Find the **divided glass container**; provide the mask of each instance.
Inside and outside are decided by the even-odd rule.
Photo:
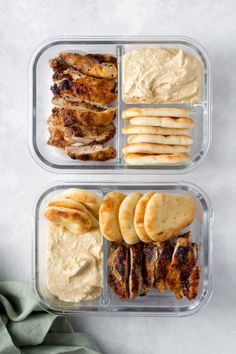
[[[212,291],[212,252],[211,245],[213,214],[211,204],[205,193],[199,188],[192,184],[183,182],[171,183],[155,183],[131,184],[125,183],[117,184],[109,182],[96,184],[90,183],[64,182],[52,185],[41,193],[35,204],[33,219],[33,285],[38,298],[40,299],[41,305],[47,311],[58,314],[78,314],[117,315],[168,316],[184,316],[192,314],[198,311],[206,305],[210,298]],[[107,263],[111,243],[103,237],[102,293],[100,297],[93,301],[83,301],[79,303],[69,303],[61,301],[50,293],[47,288],[45,267],[46,259],[47,220],[44,216],[43,211],[47,202],[67,188],[81,188],[89,190],[96,193],[102,198],[110,191],[117,190],[127,193],[135,191],[139,191],[143,192],[152,191],[167,193],[174,193],[183,194],[191,197],[195,205],[195,217],[194,222],[185,230],[191,230],[192,234],[192,240],[197,243],[199,248],[198,263],[201,267],[200,280],[200,286],[197,298],[191,301],[184,299],[176,299],[174,294],[168,291],[161,293],[154,289],[145,296],[123,302],[119,300],[117,296],[113,294],[107,282],[107,276],[109,271],[109,267]]]
[[[29,148],[34,159],[43,167],[52,172],[63,173],[97,173],[104,172],[108,173],[141,174],[176,174],[188,172],[195,168],[205,159],[210,145],[211,135],[211,76],[210,63],[207,55],[203,47],[191,39],[183,37],[153,37],[77,37],[53,39],[43,43],[36,51],[32,59],[30,69],[30,104],[29,127]],[[108,53],[117,57],[118,68],[117,91],[117,101],[113,104],[117,105],[117,116],[114,122],[117,130],[115,137],[109,142],[117,151],[117,159],[102,162],[71,160],[62,149],[46,145],[49,135],[47,128],[47,119],[51,113],[52,105],[51,101],[52,95],[50,88],[52,84],[52,70],[49,66],[49,60],[57,55],[62,51],[73,51],[81,54],[92,53]],[[202,86],[202,100],[197,104],[125,104],[122,100],[122,57],[124,53],[140,48],[157,47],[157,46],[178,48],[194,54],[201,60],[203,68]],[[122,148],[127,144],[126,136],[122,134],[122,128],[126,123],[121,117],[122,110],[131,106],[140,107],[190,107],[190,116],[195,122],[195,126],[191,131],[194,143],[191,148],[189,162],[183,164],[146,166],[132,166],[125,163],[122,154]]]

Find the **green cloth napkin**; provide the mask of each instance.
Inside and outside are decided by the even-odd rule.
[[[67,318],[50,314],[41,309],[35,299],[32,291],[29,285],[19,282],[7,281],[0,282],[0,354],[17,354],[22,353],[31,354],[54,354],[58,353],[91,354],[102,354],[87,335],[80,333],[74,333],[72,328]]]

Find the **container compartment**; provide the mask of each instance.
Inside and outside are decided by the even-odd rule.
[[[207,154],[210,145],[211,131],[211,88],[210,65],[208,58],[203,48],[199,45],[190,39],[178,37],[130,37],[78,38],[74,38],[58,39],[49,41],[40,46],[34,56],[31,65],[31,87],[29,133],[29,146],[33,157],[41,166],[53,172],[66,173],[87,172],[91,171],[98,172],[106,171],[108,173],[145,173],[150,174],[154,173],[161,174],[165,173],[172,174],[188,172],[199,165],[203,161]],[[114,122],[117,130],[115,137],[108,143],[116,148],[117,152],[116,159],[103,162],[85,162],[71,159],[60,149],[47,145],[48,134],[46,121],[50,114],[52,108],[50,87],[52,83],[52,71],[48,64],[49,59],[54,58],[61,50],[66,51],[75,51],[81,53],[108,53],[117,56],[118,65],[117,108],[117,116]],[[202,101],[198,104],[147,104],[143,105],[137,104],[125,104],[122,100],[122,55],[126,52],[137,48],[152,47],[157,46],[181,48],[186,51],[190,51],[199,57],[202,61],[204,69],[203,72],[203,94]],[[195,126],[192,132],[194,142],[191,148],[190,156],[190,160],[187,164],[173,165],[141,166],[134,166],[128,165],[124,162],[122,154],[122,149],[126,142],[126,136],[122,134],[122,128],[126,123],[121,118],[122,109],[133,106],[158,107],[190,107],[190,116],[195,120]]]
[[[33,229],[34,233],[33,238],[34,249],[33,258],[33,281],[36,292],[41,301],[41,305],[48,311],[56,313],[69,313],[67,314],[90,313],[112,315],[132,313],[133,314],[163,316],[182,316],[192,314],[201,309],[208,301],[211,295],[212,289],[212,270],[211,247],[211,232],[213,217],[210,203],[205,193],[198,188],[190,184],[184,183],[161,183],[140,185],[136,184],[125,184],[115,185],[111,183],[102,183],[98,185],[89,185],[81,183],[62,183],[53,186],[42,193],[36,203],[33,218]],[[46,227],[47,221],[43,214],[43,210],[47,202],[54,196],[58,194],[63,190],[76,187],[86,189],[93,191],[102,197],[111,190],[120,190],[126,193],[133,191],[148,191],[152,190],[170,193],[178,193],[185,194],[193,198],[196,208],[196,214],[194,222],[189,228],[192,232],[192,241],[197,243],[199,247],[198,263],[202,268],[199,293],[195,300],[189,301],[185,299],[177,300],[173,293],[167,291],[163,293],[153,290],[149,292],[146,296],[123,302],[116,296],[112,292],[107,282],[107,275],[109,271],[107,264],[107,260],[110,248],[110,242],[103,238],[103,288],[102,295],[94,301],[84,301],[80,303],[68,303],[61,301],[52,295],[47,289],[45,273]]]

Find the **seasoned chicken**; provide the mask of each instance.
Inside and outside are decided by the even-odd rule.
[[[110,104],[117,98],[116,94],[108,90],[104,90],[99,88],[98,89],[90,86],[91,85],[81,83],[80,81],[72,81],[67,79],[63,79],[65,80],[60,81],[52,86],[51,89],[54,95],[60,95],[64,98],[67,98],[71,100],[77,100],[96,105],[100,107],[106,108]]]
[[[158,243],[157,245],[158,253],[158,258],[156,263],[155,274],[154,287],[158,289],[161,293],[162,292],[166,289],[167,289],[167,278],[168,272],[171,262],[174,249],[174,248],[172,244],[169,240],[162,243]]]
[[[51,134],[50,140],[51,138],[52,140],[55,133],[59,135],[58,130],[60,131],[61,135],[57,137],[58,143],[60,138],[64,141],[65,140],[67,144],[62,143],[61,147],[69,145],[75,145],[79,146],[82,145],[86,145],[94,143],[104,143],[108,141],[114,137],[116,129],[112,122],[109,126],[105,127],[98,127],[94,126],[90,127],[86,127],[77,125],[73,125],[68,127],[61,127],[59,126],[57,131],[57,126],[53,126],[52,124],[49,124],[49,130]],[[60,145],[50,144],[53,145],[58,146]]]
[[[77,53],[61,52],[59,56],[51,60],[50,59],[50,64],[51,68],[55,71],[59,71],[60,72],[70,68],[77,70],[86,75],[95,77],[99,78],[112,79],[117,79],[117,71],[116,58],[109,55],[93,54],[81,55]]]
[[[128,254],[129,252],[126,246],[120,245],[119,245],[115,251],[113,251],[110,257],[109,261],[111,265],[112,269],[108,276],[108,282],[115,294],[118,295],[121,300],[126,300],[129,298],[128,279],[129,269]]]
[[[72,144],[79,144],[86,145],[94,143],[98,143],[102,144],[109,141],[109,140],[113,138],[116,132],[116,128],[112,122],[109,126],[105,127],[92,127],[84,129],[79,128],[78,126],[76,127],[73,126],[71,127],[64,128],[64,138]]]
[[[95,106],[95,105],[88,103],[84,102],[72,101],[66,99],[59,95],[55,96],[53,96],[52,101],[53,104],[58,107],[62,108],[75,110],[77,109],[86,111],[90,111],[95,112],[103,111],[105,112],[103,108]],[[115,110],[116,112],[116,108],[111,108],[107,110]]]
[[[91,90],[97,91],[101,90],[102,92],[107,91],[111,92],[110,91],[114,92],[116,88],[116,84],[117,85],[115,81],[111,80],[96,78],[79,73],[81,72],[70,70],[65,70],[64,72],[58,73],[59,72],[54,73],[53,78],[54,83],[58,84],[59,85],[62,80],[69,80],[72,87],[72,85],[78,88],[82,86],[86,87],[87,86]]]
[[[75,146],[67,146],[65,149],[65,153],[73,159],[77,159],[85,161],[91,160],[96,161],[104,161],[108,160],[113,159],[116,157],[116,150],[111,146],[107,146],[105,147],[101,144],[96,144],[94,145],[87,145],[79,147]]]
[[[52,111],[52,116],[51,114],[50,121],[55,125],[63,127],[67,127],[76,124],[87,126],[104,126],[102,127],[108,126],[112,122],[115,117],[116,113],[116,109],[114,108],[103,111],[97,112],[93,111],[79,110],[81,109],[74,110],[63,108],[58,108],[54,107]]]
[[[107,54],[89,54],[89,53],[84,56],[90,58],[91,58],[95,60],[99,63],[101,64],[102,63],[111,63],[115,65],[116,68],[117,66],[117,58],[111,55]]]
[[[134,245],[129,248],[130,254],[130,265],[129,286],[129,295],[130,299],[132,299],[138,296],[142,293],[143,282],[142,271],[142,244],[141,242]]]
[[[181,298],[185,296],[190,300],[194,299],[197,295],[199,286],[199,278],[200,268],[196,265],[197,259],[197,246],[195,243],[191,243],[190,237],[178,237],[177,241],[172,258],[171,264],[168,271],[167,280],[168,285],[169,289],[175,292],[176,298]]]
[[[143,263],[142,261],[143,267],[143,292],[144,294],[148,292],[153,286],[155,275],[155,269],[158,257],[158,251],[156,246],[151,243],[144,243],[143,248]]]
[[[64,133],[58,129],[56,128],[51,127],[47,130],[49,130],[50,136],[48,140],[47,144],[50,145],[57,147],[64,148],[65,146],[69,146],[71,144],[66,140],[64,138]]]

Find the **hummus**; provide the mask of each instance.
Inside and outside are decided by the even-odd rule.
[[[102,284],[102,236],[99,229],[92,230],[83,234],[78,235],[71,232],[62,226],[53,223],[49,223],[48,229],[47,252],[46,269],[48,289],[53,295],[57,296],[60,300],[68,302],[79,302],[82,300],[93,300],[101,294]]]
[[[184,52],[180,49],[155,47],[157,48],[144,48],[128,52],[123,56],[122,75],[122,94],[124,103],[166,103],[170,102],[177,103],[200,103],[202,96],[203,66],[201,61],[193,54]]]

